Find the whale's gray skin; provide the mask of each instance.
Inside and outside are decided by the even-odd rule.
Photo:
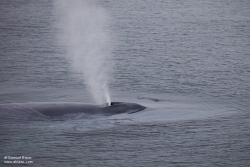
[[[110,106],[106,105],[108,104],[102,105],[97,105],[78,103],[71,102],[59,103],[55,103],[49,102],[47,103],[22,103],[4,104],[0,104],[0,112],[7,109],[10,110],[22,110],[22,111],[26,110],[38,112],[46,116],[54,117],[72,113],[79,113],[94,114],[109,115],[113,115],[123,113],[134,113],[145,109],[146,107],[139,104],[134,103],[116,102],[112,102]]]

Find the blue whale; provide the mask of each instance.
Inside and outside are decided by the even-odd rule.
[[[129,113],[129,114],[133,113],[138,112],[145,109],[146,107],[139,104],[134,103],[118,102],[111,102],[111,104],[109,107],[107,104],[101,105],[86,104],[82,103],[67,102],[63,103],[51,102],[40,102],[36,103],[18,103],[0,104],[0,112],[8,110],[9,111],[25,111],[25,110],[37,112],[45,116],[54,117],[58,116],[62,116],[66,114],[77,113],[95,114],[106,115],[113,115],[123,113]]]

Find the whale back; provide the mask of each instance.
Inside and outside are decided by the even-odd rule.
[[[33,109],[46,116],[50,116],[52,117],[57,116],[61,116],[67,114],[74,113],[78,113],[95,114],[100,113],[101,107],[100,107],[96,105],[87,104],[77,103],[48,103],[44,104],[37,104],[32,106],[32,110]]]
[[[49,103],[43,102],[40,102],[36,103],[20,103],[0,104],[0,110],[1,112],[6,111],[11,112],[15,111],[17,113],[24,113],[25,111],[39,113],[45,116],[53,117],[62,116],[67,114],[76,113],[96,114],[107,115],[111,115],[123,113],[132,113],[140,111],[145,109],[146,107],[143,106],[139,104],[133,103],[116,102],[112,102],[110,106],[104,105],[98,105],[79,103],[72,103],[68,102],[64,103],[53,102]]]

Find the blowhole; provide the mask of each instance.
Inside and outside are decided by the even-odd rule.
[[[111,106],[114,105],[120,104],[122,102],[111,102],[110,106],[111,104]]]
[[[123,103],[121,102],[111,102],[110,105],[107,103],[106,103],[103,105],[107,107],[117,105]]]

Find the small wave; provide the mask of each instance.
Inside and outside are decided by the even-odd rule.
[[[10,104],[0,105],[0,119],[8,119],[21,120],[22,119],[26,120],[38,118],[45,119],[50,118],[42,114],[31,108],[23,106],[24,105],[19,104],[15,103],[17,104]]]
[[[150,100],[156,102],[164,101],[165,100],[155,98],[147,97],[138,96],[137,99],[143,99]]]

